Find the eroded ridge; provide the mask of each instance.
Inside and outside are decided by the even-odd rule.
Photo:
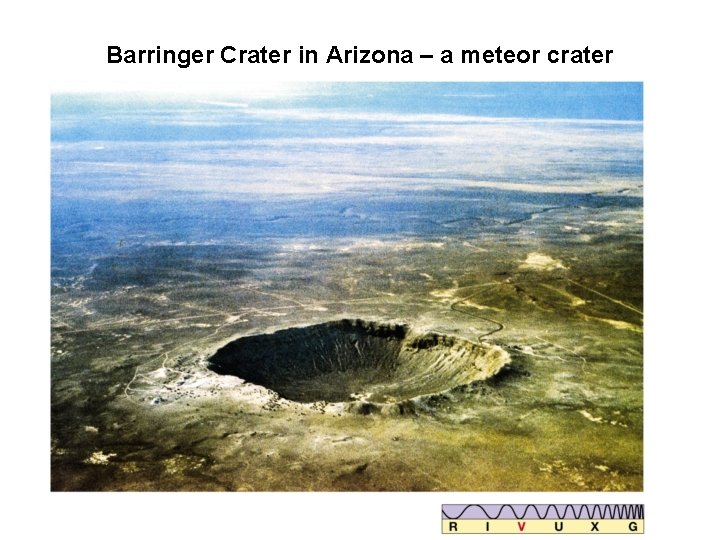
[[[499,346],[475,343],[453,336],[416,331],[407,325],[343,319],[306,327],[289,328],[272,333],[242,337],[227,344],[209,359],[209,369],[223,375],[233,375],[277,392],[281,397],[298,402],[351,402],[358,412],[369,412],[384,405],[406,403],[406,408],[414,398],[440,393],[456,387],[489,378],[511,361],[509,354]]]

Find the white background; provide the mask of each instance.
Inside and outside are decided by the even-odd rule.
[[[622,1],[402,2],[389,0],[356,2],[278,1],[265,3],[200,1],[59,2],[4,8],[1,18],[2,166],[2,234],[2,344],[0,484],[3,496],[0,525],[6,538],[46,535],[80,538],[242,538],[302,536],[312,538],[438,538],[441,503],[645,503],[647,538],[708,538],[714,514],[717,448],[712,437],[717,430],[716,272],[717,226],[715,197],[718,111],[715,73],[718,69],[715,17],[702,6],[713,4],[688,0],[680,4]],[[249,81],[297,81],[301,80],[542,81],[643,81],[645,90],[645,491],[638,493],[436,493],[384,494],[373,493],[151,494],[51,493],[49,458],[49,177],[50,94],[63,91],[231,91]],[[131,66],[106,64],[106,46],[112,44],[128,48],[220,48],[228,43],[239,48],[314,48],[321,52],[336,44],[342,48],[396,48],[438,54],[441,49],[486,48],[540,49],[589,47],[615,50],[610,65],[468,65],[418,61],[413,65],[242,65],[217,62],[180,69],[172,65]]]

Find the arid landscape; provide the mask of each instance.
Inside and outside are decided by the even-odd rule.
[[[642,85],[628,83],[389,84],[289,85],[276,92],[227,96],[56,95],[52,100],[51,479],[53,490],[228,491],[630,491],[643,489],[643,204]]]

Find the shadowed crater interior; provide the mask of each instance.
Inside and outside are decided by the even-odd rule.
[[[306,327],[289,328],[269,334],[247,336],[230,342],[215,353],[209,360],[209,368],[219,374],[236,376],[275,391],[282,397],[299,402],[338,402],[357,401],[375,403],[395,403],[426,395],[438,393],[455,387],[491,377],[510,361],[510,355],[500,347],[474,343],[457,337],[416,331],[405,325],[358,320],[339,320]]]

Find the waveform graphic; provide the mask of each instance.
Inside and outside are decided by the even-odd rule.
[[[442,518],[452,520],[461,519],[537,519],[541,520],[550,519],[560,520],[577,519],[629,520],[636,519],[644,519],[644,505],[640,504],[629,505],[621,504],[597,504],[593,505],[581,504],[491,504],[480,505],[476,504],[465,505],[459,504],[443,504],[442,509]]]

